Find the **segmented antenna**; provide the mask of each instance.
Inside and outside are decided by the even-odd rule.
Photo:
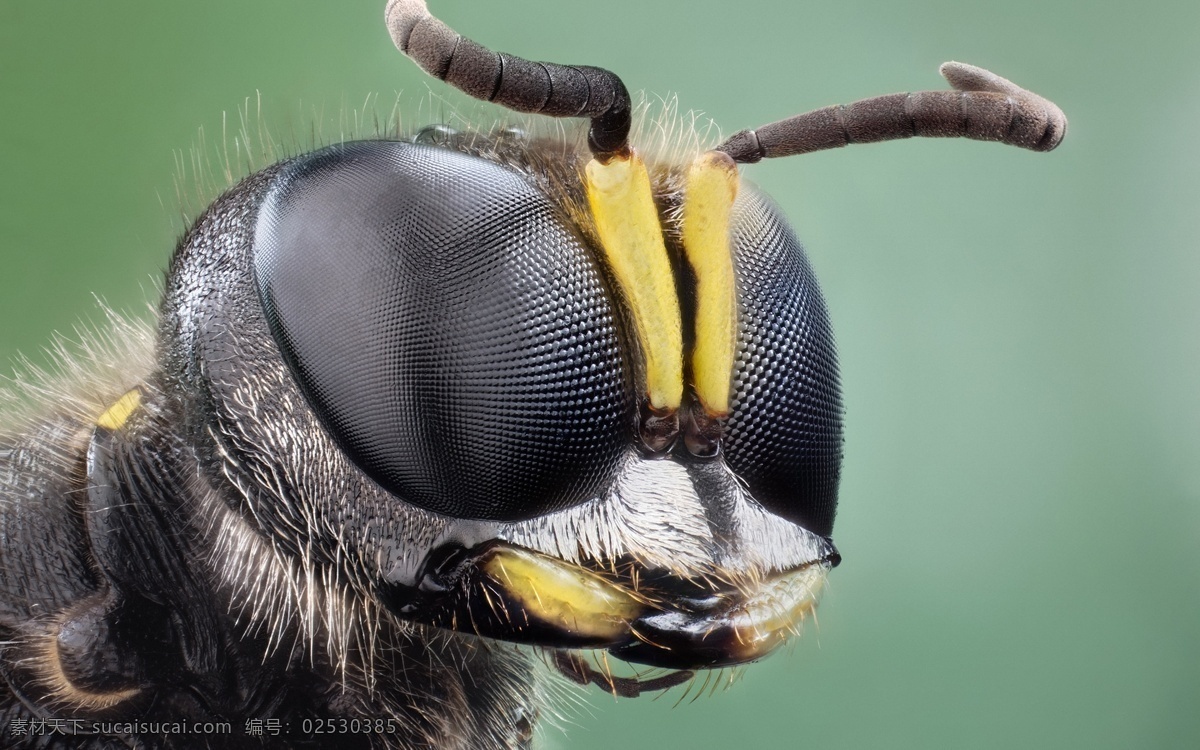
[[[716,148],[740,163],[753,163],[765,158],[789,156],[848,145],[914,137],[958,137],[999,142],[1036,151],[1050,151],[1062,141],[1067,129],[1066,117],[1057,105],[987,70],[959,62],[946,62],[939,70],[955,90],[891,94],[819,109],[750,130],[739,131]]]
[[[412,59],[427,73],[456,87],[475,98],[496,103],[519,112],[540,114],[558,117],[586,117],[592,119],[588,137],[591,152],[603,161],[628,150],[627,139],[631,124],[630,96],[620,78],[610,71],[590,66],[569,66],[546,62],[532,62],[513,55],[494,52],[459,34],[428,12],[425,0],[390,0],[385,10],[386,24],[397,48]]]

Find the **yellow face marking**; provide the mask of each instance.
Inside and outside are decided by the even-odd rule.
[[[632,314],[645,368],[645,387],[652,408],[660,412],[677,410],[681,402],[683,389],[681,313],[671,266],[668,258],[645,164],[635,153],[628,158],[613,158],[606,164],[594,159],[585,166],[588,199],[604,253]]]
[[[730,231],[730,217],[739,182],[737,168],[731,157],[722,152],[709,151],[696,158],[688,172],[682,219],[682,233],[685,252],[697,280],[696,301],[695,344],[692,354],[692,373],[696,395],[710,417],[728,416],[733,366],[736,349],[737,309]]]
[[[601,640],[614,641],[628,635],[631,622],[647,608],[625,589],[581,568],[521,549],[503,547],[495,550],[482,565],[483,572],[503,587],[506,593],[530,614],[547,623],[576,634]]]
[[[141,401],[141,391],[134,388],[126,393],[103,413],[96,421],[96,426],[113,432],[123,426],[140,405]]]

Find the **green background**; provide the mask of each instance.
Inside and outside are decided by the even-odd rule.
[[[652,95],[678,94],[682,109],[701,109],[729,132],[819,106],[892,91],[942,87],[936,65],[953,58],[985,66],[1059,102],[1072,121],[1067,142],[1050,156],[966,141],[911,141],[835,151],[745,168],[790,214],[821,278],[838,335],[847,412],[846,458],[836,539],[844,556],[814,625],[789,652],[747,669],[733,689],[674,707],[675,696],[621,702],[596,692],[567,735],[548,734],[554,747],[837,748],[1200,748],[1200,293],[1200,2],[1095,3],[1078,0],[839,2],[464,1],[442,0],[433,7],[451,25],[491,46],[535,58],[607,66]],[[21,351],[35,358],[52,333],[97,316],[93,293],[121,310],[143,311],[188,211],[207,200],[184,178],[186,202],[176,196],[177,167],[205,131],[204,159],[220,164],[223,112],[234,131],[243,102],[261,96],[266,123],[291,148],[338,137],[340,115],[377,93],[385,115],[401,89],[413,112],[431,89],[461,103],[395,52],[381,24],[383,1],[208,0],[204,2],[0,0],[0,360]],[[416,120],[437,119],[441,105],[426,105]]]

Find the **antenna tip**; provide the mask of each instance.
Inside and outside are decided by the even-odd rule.
[[[1030,93],[1007,79],[980,67],[956,61],[950,61],[943,63],[938,70],[954,89],[962,91],[987,91],[1012,95],[1026,95]]]
[[[393,41],[399,50],[407,54],[408,41],[414,27],[424,18],[430,16],[425,0],[389,0],[385,8],[385,22]]]

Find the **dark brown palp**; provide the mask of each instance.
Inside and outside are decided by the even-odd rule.
[[[664,691],[689,681],[696,675],[693,670],[681,670],[671,671],[654,678],[646,679],[614,676],[595,670],[579,655],[556,648],[551,653],[554,667],[567,678],[580,685],[594,684],[607,692],[619,697],[634,698],[648,692]]]

